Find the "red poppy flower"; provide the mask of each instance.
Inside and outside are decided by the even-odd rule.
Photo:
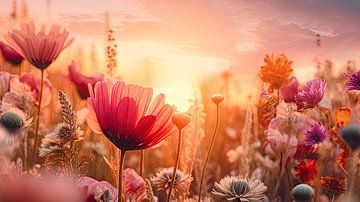
[[[315,177],[317,173],[316,166],[316,161],[314,160],[309,160],[305,162],[304,161],[300,162],[295,168],[296,172],[296,176],[300,178],[303,182],[307,182],[311,180]]]
[[[123,82],[118,81],[114,83],[102,81],[96,83],[94,88],[89,84],[89,90],[90,96],[88,99],[89,106],[96,116],[98,126],[104,135],[123,152],[130,150],[139,150],[149,148],[159,143],[172,134],[176,132],[176,128],[171,121],[171,117],[174,111],[173,107],[167,104],[164,104],[165,98],[164,94],[159,94],[151,104],[153,90],[150,88],[146,88],[139,86],[131,85],[127,85]]]

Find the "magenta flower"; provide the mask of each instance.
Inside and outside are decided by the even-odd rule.
[[[23,60],[24,58],[12,48],[6,44],[2,42],[0,42],[0,50],[5,60],[15,65],[19,65]]]
[[[294,77],[292,77],[287,85],[280,88],[280,94],[282,98],[283,98],[285,102],[289,103],[291,102],[295,102],[295,97],[298,93],[299,84],[296,78]]]
[[[320,103],[324,95],[326,89],[327,83],[326,81],[319,79],[315,79],[307,82],[303,90],[302,90],[295,96],[295,100],[299,111],[314,107],[319,103]]]
[[[45,27],[43,26],[40,32],[36,33],[35,31],[35,27],[33,23],[23,24],[20,30],[15,30],[5,36],[5,38],[13,49],[25,58],[33,65],[39,69],[43,70],[47,68],[58,57],[62,50],[66,48],[71,45],[73,39],[66,41],[68,37],[69,33],[63,29],[62,33],[59,26],[52,26],[51,30],[46,35],[45,31]]]
[[[145,198],[146,194],[146,186],[145,182],[143,178],[137,174],[135,170],[127,168],[123,171],[124,181],[124,191],[125,197],[130,199],[130,201],[141,201]]]
[[[344,74],[345,78],[348,80],[346,86],[349,91],[358,90],[360,90],[360,70],[350,75],[345,73]]]
[[[78,92],[81,98],[81,99],[85,99],[90,96],[89,95],[88,84],[89,84],[93,87],[94,87],[96,82],[105,80],[104,79],[104,75],[101,73],[97,73],[97,72],[90,76],[86,76],[81,73],[78,69],[77,65],[73,60],[69,66],[68,65],[69,71],[69,78],[76,86]]]
[[[105,181],[98,181],[92,178],[88,177],[83,177],[79,183],[79,187],[85,191],[85,202],[93,202],[102,201],[113,202],[117,202],[117,191],[115,187],[114,187],[109,183]]]
[[[19,81],[22,83],[26,84],[30,87],[30,91],[33,93],[33,97],[35,101],[35,105],[38,106],[41,81],[42,80],[38,78],[33,75],[27,74],[23,74],[19,77]],[[44,82],[43,97],[42,103],[42,107],[45,106],[50,103],[51,99],[52,84],[51,84],[49,80],[46,79]]]
[[[10,91],[10,81],[11,77],[10,73],[2,71],[0,71],[0,100],[2,99],[6,92]]]
[[[314,147],[313,145],[306,145],[302,142],[303,143],[299,143],[295,154],[294,155],[294,159],[299,160],[304,160],[307,155],[313,152],[315,148]]]
[[[90,96],[88,99],[89,106],[95,113],[100,128],[104,135],[123,152],[130,150],[139,150],[149,148],[159,143],[170,135],[175,133],[176,129],[171,121],[171,117],[175,109],[168,104],[164,104],[165,98],[164,94],[159,94],[151,104],[153,89],[132,85],[127,85],[123,82],[117,81],[116,83],[106,82],[102,82],[97,82],[94,89],[89,85]]]
[[[330,134],[324,127],[320,122],[318,123],[316,123],[310,130],[305,133],[305,137],[304,144],[305,146],[316,145],[320,144],[328,138]]]

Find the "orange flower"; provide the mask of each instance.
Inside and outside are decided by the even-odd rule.
[[[292,61],[288,60],[285,54],[278,55],[275,59],[273,53],[271,57],[271,59],[267,54],[264,60],[264,61],[266,65],[261,67],[260,74],[260,78],[265,82],[270,84],[269,88],[269,92],[273,92],[274,89],[279,89],[287,84],[290,76],[293,70],[291,67],[292,63]]]
[[[345,177],[337,178],[330,176],[325,176],[327,177],[322,177],[320,178],[320,182],[328,194],[329,194],[333,196],[338,196],[346,191],[345,188]]]
[[[339,128],[349,125],[350,121],[351,113],[351,109],[343,107],[342,108],[338,108],[336,111],[336,127]]]
[[[303,182],[307,182],[311,180],[315,177],[317,173],[316,166],[316,161],[314,160],[309,160],[306,162],[303,161],[296,165],[295,169],[296,171],[296,176],[300,178]]]

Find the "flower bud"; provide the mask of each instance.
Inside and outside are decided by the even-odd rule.
[[[190,117],[186,114],[185,113],[175,112],[172,116],[172,121],[176,126],[178,129],[179,130],[183,129],[184,127],[188,125],[190,121]]]
[[[214,94],[211,98],[212,102],[213,102],[218,105],[219,104],[224,100],[224,96],[221,94]]]

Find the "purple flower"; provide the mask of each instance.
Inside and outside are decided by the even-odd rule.
[[[282,98],[283,98],[285,102],[289,103],[291,102],[295,102],[295,97],[298,93],[298,90],[299,84],[296,78],[294,77],[292,77],[287,85],[280,88],[280,94]]]
[[[348,74],[344,73],[345,78],[349,81],[347,83],[346,86],[349,91],[356,90],[360,90],[360,70],[356,72],[350,75],[351,74]]]
[[[298,108],[299,111],[306,109],[315,107],[322,99],[324,95],[326,89],[327,83],[326,81],[319,79],[315,79],[307,82],[303,90],[300,91],[295,97],[296,104]]]
[[[12,48],[6,44],[2,42],[0,42],[0,51],[5,59],[9,62],[15,65],[19,65],[22,61],[24,58]]]
[[[307,146],[319,144],[326,140],[329,136],[329,133],[324,127],[321,123],[316,123],[310,130],[305,133],[305,137],[306,136],[304,141],[304,145]]]

